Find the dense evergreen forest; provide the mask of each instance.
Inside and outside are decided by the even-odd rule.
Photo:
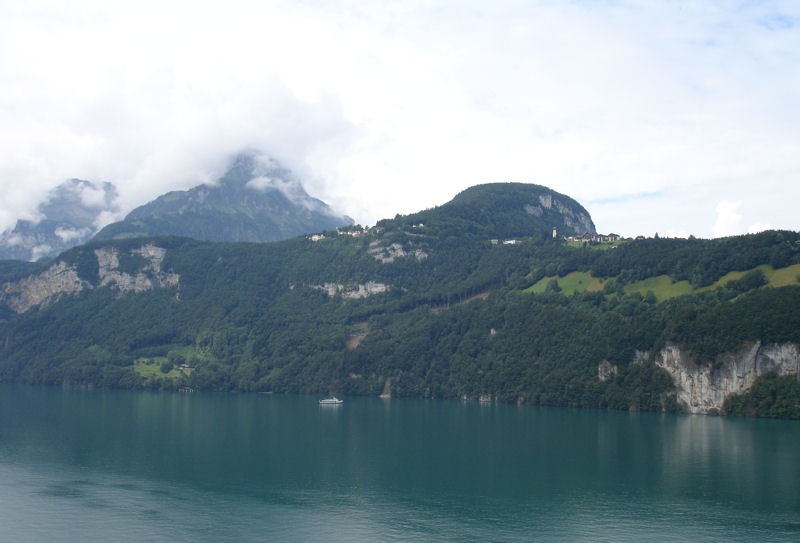
[[[380,222],[374,229],[352,228],[267,244],[209,243],[174,237],[96,242],[66,252],[57,260],[72,265],[90,288],[60,296],[25,312],[15,313],[4,303],[0,311],[0,381],[80,386],[371,395],[477,399],[557,406],[670,411],[678,409],[672,380],[664,370],[636,355],[678,343],[698,365],[718,365],[721,356],[753,343],[800,343],[800,234],[782,231],[720,239],[640,239],[609,243],[573,242],[551,236],[555,220],[560,232],[570,233],[571,223],[555,216],[517,211],[519,196],[483,188],[436,209]],[[181,277],[177,285],[127,293],[101,284],[96,249],[112,247],[118,252],[120,272],[136,273],[146,264],[134,250],[147,242],[167,250],[161,268]],[[796,379],[765,376],[748,393],[725,404],[729,413],[800,418],[800,385]],[[49,263],[26,264],[0,263],[0,278],[6,285],[45,268]],[[616,368],[612,374],[599,379],[598,365]]]

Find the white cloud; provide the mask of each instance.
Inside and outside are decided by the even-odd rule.
[[[35,246],[31,250],[31,261],[34,261],[48,254],[52,251],[52,247],[48,244],[43,244]]]
[[[713,227],[713,237],[720,237],[729,236],[740,232],[740,226],[742,217],[740,209],[742,202],[738,201],[733,202],[724,200],[718,203],[716,207],[717,217]]]
[[[799,135],[800,4],[773,2],[741,5],[631,1],[610,3],[492,2],[285,3],[232,0],[228,3],[131,1],[109,3],[85,0],[65,4],[48,0],[0,4],[0,51],[15,51],[0,57],[0,220],[0,230],[19,217],[30,217],[48,189],[70,177],[116,182],[125,211],[164,192],[216,179],[230,154],[252,147],[274,156],[297,173],[309,192],[363,223],[440,204],[468,186],[489,181],[526,181],[547,185],[586,204],[600,230],[624,233],[691,232],[698,236],[717,235],[707,216],[721,195],[747,204],[738,225],[722,225],[732,234],[767,217],[776,227],[799,229],[792,203],[800,197],[800,139]],[[612,196],[620,201],[594,205]]]
[[[766,223],[754,223],[747,229],[747,233],[752,234],[758,233],[774,229],[773,225]]]
[[[102,186],[97,187],[83,186],[78,187],[80,200],[85,206],[99,208],[105,206],[106,194],[102,187]]]
[[[63,242],[68,242],[72,240],[81,238],[86,236],[91,233],[91,230],[87,228],[80,229],[68,228],[56,228],[55,235]]]
[[[16,233],[10,232],[8,237],[3,240],[8,247],[14,247],[19,245],[23,245],[25,243],[25,239],[20,235]]]
[[[274,189],[280,191],[287,198],[301,204],[305,203],[300,197],[302,193],[302,188],[295,182],[291,180],[286,180],[266,175],[262,175],[251,178],[246,185],[250,189],[263,192],[269,189]]]
[[[669,229],[664,232],[663,237],[670,238],[685,238],[683,239],[689,238],[692,234],[686,230],[678,231],[674,231]]]
[[[109,224],[123,219],[125,214],[124,212],[101,211],[94,220],[93,223],[94,228],[98,231]]]
[[[247,187],[260,191],[264,191],[270,188],[278,188],[278,186],[284,184],[279,180],[275,179],[268,176],[259,176],[253,178],[247,182]]]

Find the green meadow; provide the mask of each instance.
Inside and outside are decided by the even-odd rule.
[[[800,263],[785,268],[775,269],[769,265],[763,265],[749,270],[729,272],[714,283],[706,287],[696,288],[687,281],[674,281],[669,275],[661,275],[630,283],[624,286],[623,290],[625,294],[638,293],[645,296],[649,291],[660,301],[695,293],[715,290],[725,287],[729,282],[739,280],[752,271],[760,270],[768,282],[768,286],[775,287],[780,287],[800,284]],[[555,279],[562,294],[569,296],[577,293],[602,291],[607,282],[612,279],[601,279],[594,277],[588,272],[572,272],[564,276],[546,276],[533,285],[523,291],[527,293],[538,294],[544,293],[551,282]]]

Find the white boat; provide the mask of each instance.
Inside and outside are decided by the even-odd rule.
[[[332,398],[327,398],[319,400],[319,404],[322,405],[338,405],[343,403],[343,400],[339,399],[336,397],[330,397]]]

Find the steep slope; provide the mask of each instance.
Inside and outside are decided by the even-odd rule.
[[[9,259],[31,261],[46,257],[52,257],[70,248],[84,243],[98,231],[98,225],[105,220],[107,216],[118,212],[116,187],[110,183],[96,184],[86,180],[72,179],[61,184],[49,193],[45,202],[40,204],[37,211],[41,218],[37,221],[18,220],[14,228],[0,234],[0,260]]]
[[[800,233],[773,232],[714,240],[627,240],[613,247],[572,246],[538,228],[513,238],[514,244],[493,243],[494,236],[505,238],[528,213],[516,203],[503,204],[510,191],[540,189],[500,185],[476,188],[466,194],[479,195],[480,223],[468,218],[471,208],[457,201],[413,216],[397,218],[370,229],[355,227],[268,244],[212,243],[174,237],[97,241],[72,249],[51,263],[0,268],[0,381],[88,386],[358,394],[478,399],[546,405],[643,410],[678,410],[727,402],[731,393],[745,394],[778,366],[764,360],[780,353],[780,373],[797,372],[800,337]],[[662,300],[623,287],[646,277],[665,274],[692,282],[695,292]],[[790,374],[770,401],[787,405],[777,416],[800,417],[800,382]],[[602,290],[564,294],[558,280],[573,272],[602,279]],[[528,287],[547,275],[553,286],[540,293],[528,292]],[[754,372],[744,356],[760,344]],[[760,270],[775,266],[775,284]],[[681,353],[668,365],[666,352]],[[686,387],[704,378],[709,386]]]
[[[165,235],[183,236],[206,241],[238,241],[259,242],[274,241],[349,225],[353,222],[350,218],[337,215],[323,202],[309,196],[292,173],[273,160],[252,154],[242,154],[237,157],[225,175],[214,185],[201,185],[186,191],[171,192],[133,210],[123,221],[108,225],[94,237],[99,240]]]

